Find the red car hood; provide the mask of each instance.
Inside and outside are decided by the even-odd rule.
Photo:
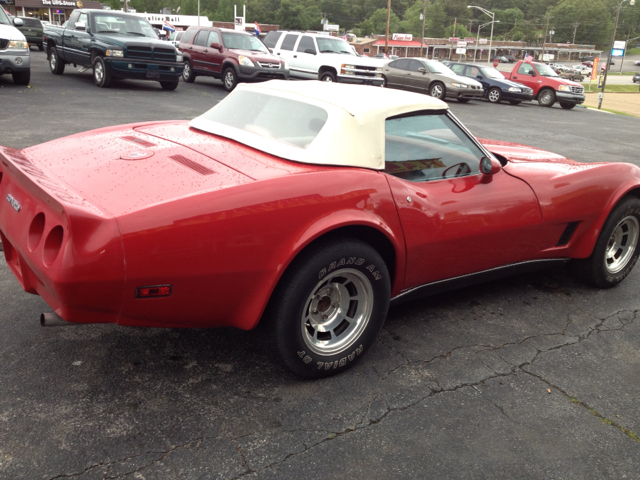
[[[526,162],[543,162],[567,164],[567,163],[574,164],[580,163],[560,155],[533,147],[515,143],[484,139],[478,139],[489,151],[503,156],[513,163]]]
[[[105,128],[78,134],[31,147],[22,152],[31,162],[53,179],[67,186],[102,211],[117,216],[176,199],[276,176],[309,171],[314,169],[275,158],[231,141],[190,129],[186,121],[136,124]]]

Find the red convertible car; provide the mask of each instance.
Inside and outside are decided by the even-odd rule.
[[[340,372],[355,364],[370,348],[382,326],[391,303],[565,261],[578,277],[604,289],[623,281],[637,261],[640,226],[640,168],[626,163],[580,163],[532,147],[474,138],[440,100],[404,91],[330,83],[272,81],[262,84],[242,85],[209,111],[194,120],[131,124],[87,132],[21,150],[0,147],[0,234],[7,263],[26,292],[40,295],[55,312],[41,315],[42,325],[112,322],[120,325],[162,327],[235,327],[248,330],[263,322],[267,338],[281,362],[302,377],[320,377]]]

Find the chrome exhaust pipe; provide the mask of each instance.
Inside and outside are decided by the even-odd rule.
[[[63,319],[54,313],[42,313],[40,317],[40,323],[42,327],[66,326],[77,325],[77,323],[69,322]]]

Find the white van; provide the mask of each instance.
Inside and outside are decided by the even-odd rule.
[[[30,81],[30,56],[29,47],[25,37],[15,26],[23,26],[23,21],[19,18],[13,18],[13,23],[2,8],[0,6],[0,75],[5,74],[11,74],[16,85],[28,85]]]
[[[384,62],[365,57],[359,57],[354,54],[351,45],[341,38],[320,34],[282,31],[270,31],[266,36],[263,41],[270,51],[284,59],[289,69],[290,77],[304,79],[315,79],[323,81],[374,85],[383,86],[382,67]]]

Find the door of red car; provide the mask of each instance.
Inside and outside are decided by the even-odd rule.
[[[407,252],[407,264],[404,287],[408,288],[536,258],[542,247],[539,233],[542,221],[540,208],[535,195],[527,184],[502,170],[492,175],[480,174],[479,165],[484,153],[477,145],[458,125],[454,119],[444,112],[425,112],[418,115],[395,117],[386,121],[385,168],[403,228]]]
[[[223,44],[223,40],[217,31],[210,31],[207,41],[207,46],[203,52],[205,61],[206,61],[208,70],[217,74],[221,73],[222,63],[226,55],[223,53],[225,48]],[[211,47],[212,44],[216,44],[220,45],[220,48]]]
[[[527,62],[522,62],[517,70],[516,74],[512,75],[512,80],[525,85],[533,89],[536,95],[542,83],[542,79],[536,72],[535,67],[531,63]]]
[[[189,52],[194,70],[203,73],[213,73],[213,69],[210,61],[207,57],[207,55],[211,49],[210,43],[207,43],[211,32],[208,30],[200,30],[194,38],[192,44],[185,50]]]

